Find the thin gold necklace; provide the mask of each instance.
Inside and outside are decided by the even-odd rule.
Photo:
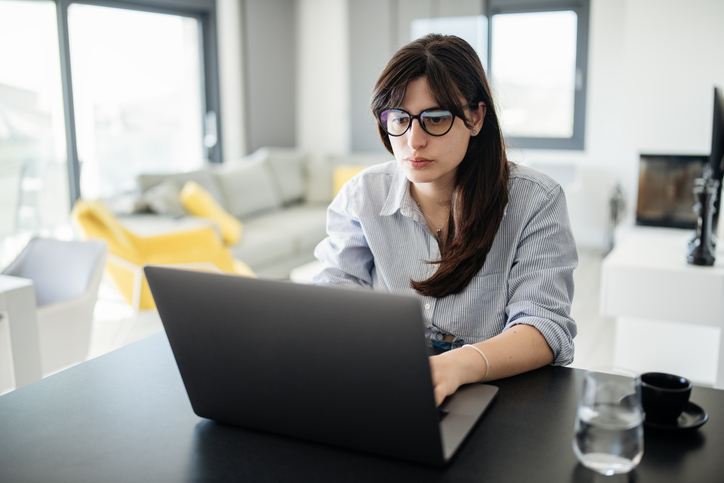
[[[444,226],[444,222],[443,224],[440,228],[437,229],[435,235],[439,243],[441,240],[441,232],[443,226]],[[416,203],[422,214],[422,210],[420,204],[415,200]],[[424,212],[423,215],[424,217]]]

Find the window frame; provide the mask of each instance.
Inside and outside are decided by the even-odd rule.
[[[201,83],[202,116],[203,136],[207,136],[206,113],[212,111],[216,113],[216,144],[210,148],[206,148],[206,159],[213,163],[222,163],[223,159],[218,62],[218,52],[216,24],[216,0],[54,0],[56,7],[56,16],[58,25],[59,49],[65,127],[70,204],[71,208],[82,195],[80,188],[80,162],[78,154],[73,96],[68,23],[68,9],[71,4],[81,4],[167,14],[196,18],[200,22],[201,32],[199,40],[201,47],[200,51],[202,56],[200,60],[202,75]]]
[[[570,10],[575,12],[577,16],[576,59],[576,77],[574,97],[574,109],[573,132],[571,137],[525,137],[505,135],[506,143],[514,148],[525,149],[570,150],[585,150],[585,129],[587,86],[587,77],[590,0],[486,0],[485,14],[488,19],[488,40],[487,44],[488,68],[488,75],[492,80],[492,16],[500,14],[529,13]]]

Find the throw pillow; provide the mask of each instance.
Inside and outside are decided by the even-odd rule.
[[[224,241],[229,245],[235,244],[240,240],[242,229],[242,223],[223,209],[216,201],[212,195],[197,183],[193,181],[188,181],[184,186],[180,194],[181,203],[193,215],[212,219],[217,223],[221,230]]]
[[[295,149],[270,147],[265,147],[258,150],[247,158],[251,160],[262,159],[267,160],[280,194],[283,203],[288,205],[300,201],[304,198],[306,185],[306,175],[304,169],[307,163],[307,155],[303,152]]]
[[[269,166],[266,160],[251,162],[235,162],[223,165],[214,170],[214,174],[223,194],[228,212],[239,219],[252,215],[282,207],[282,201]]]
[[[333,196],[336,196],[339,192],[344,184],[363,170],[369,167],[368,165],[339,165],[334,168],[333,173]]]
[[[142,193],[137,192],[130,192],[107,198],[101,200],[112,213],[116,215],[129,215],[139,213],[150,212],[150,207],[146,201],[144,201]]]
[[[179,193],[180,189],[178,184],[173,179],[167,179],[146,191],[142,196],[142,200],[149,206],[150,210],[158,214],[174,216],[182,216],[187,213],[179,200]]]

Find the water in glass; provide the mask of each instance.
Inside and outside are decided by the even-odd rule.
[[[584,382],[584,389],[578,408],[573,444],[574,452],[583,465],[601,474],[610,475],[629,472],[639,464],[643,454],[643,415],[640,396],[640,384],[637,378],[620,377],[604,374],[588,373]]]

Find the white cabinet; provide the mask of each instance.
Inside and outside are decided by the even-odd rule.
[[[675,373],[689,378],[696,382],[724,388],[724,329],[724,252],[720,246],[714,267],[701,267],[688,264],[686,260],[688,242],[693,235],[693,230],[688,230],[636,227],[621,237],[616,246],[603,261],[601,287],[601,310],[603,314],[616,317],[616,331],[614,349],[614,364],[641,372],[658,371]]]

